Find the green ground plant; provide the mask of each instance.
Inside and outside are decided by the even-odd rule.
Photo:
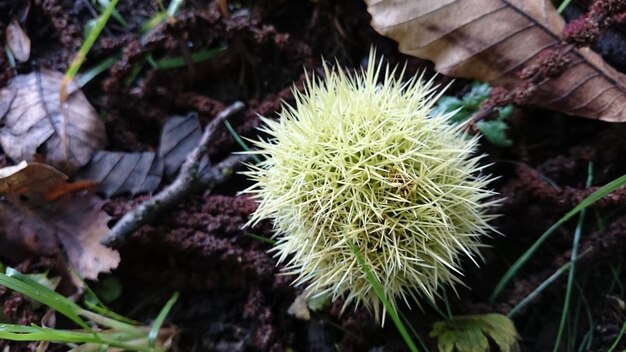
[[[24,275],[11,268],[6,268],[6,273],[0,273],[0,284],[19,293],[40,304],[47,306],[55,312],[61,314],[79,327],[79,329],[59,329],[33,325],[27,326],[4,323],[0,323],[0,339],[12,341],[22,341],[47,343],[51,342],[65,344],[74,352],[117,350],[152,352],[166,351],[174,344],[177,334],[176,328],[162,328],[163,322],[178,298],[177,293],[165,304],[156,318],[150,326],[143,326],[136,322],[116,314],[112,312],[94,296],[92,292],[88,304],[90,308],[84,308],[70,299],[59,294],[41,280],[40,276]]]

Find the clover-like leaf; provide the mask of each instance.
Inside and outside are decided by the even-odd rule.
[[[493,314],[458,316],[451,320],[435,322],[429,336],[437,338],[438,342],[438,350],[441,352],[484,352],[489,351],[489,340],[491,339],[499,348],[501,352],[512,352],[517,342],[517,332],[512,321],[504,315],[492,313]]]

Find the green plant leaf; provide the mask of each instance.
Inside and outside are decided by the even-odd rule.
[[[0,274],[0,285],[1,285],[18,292],[29,298],[37,301],[57,311],[85,329],[90,329],[84,320],[79,317],[82,308],[70,300],[47,287],[24,275],[11,268],[6,268],[6,274]]]
[[[431,337],[437,338],[438,342],[438,350],[441,352],[484,352],[489,351],[489,338],[499,347],[501,352],[509,352],[513,351],[516,344],[517,336],[517,332],[512,321],[503,315],[492,313],[493,314],[458,316],[451,320],[441,321],[435,323],[430,333]]]
[[[513,141],[506,137],[506,132],[508,125],[503,121],[499,119],[496,120],[479,121],[476,125],[486,139],[493,144],[502,147],[508,147],[512,145]]]
[[[472,85],[471,89],[461,98],[450,96],[442,96],[438,101],[433,113],[436,114],[443,114],[457,112],[449,118],[452,123],[461,123],[470,118],[473,114],[477,112],[482,102],[489,97],[491,87],[486,83],[475,81]],[[506,130],[509,128],[505,121],[512,113],[514,109],[512,104],[504,107],[498,108],[498,115],[496,119],[477,122],[477,127],[488,141],[493,144],[502,147],[510,147],[514,142],[506,137]]]
[[[350,246],[361,268],[366,275],[368,281],[372,286],[377,296],[379,297],[403,339],[411,352],[418,352],[417,348],[406,328],[402,322],[396,310],[394,305],[390,302],[385,293],[384,290],[374,275],[363,257],[360,253],[358,247],[350,240]]]
[[[517,273],[526,262],[531,258],[541,245],[557,229],[566,222],[584,209],[590,206],[610,193],[626,185],[626,174],[601,187],[584,199],[573,209],[568,212],[540,236],[529,249],[524,252],[510,267],[497,284],[490,298],[491,302],[495,300],[510,280],[517,275]]]

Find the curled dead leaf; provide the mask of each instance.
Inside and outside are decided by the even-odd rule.
[[[89,161],[95,151],[104,147],[107,143],[104,125],[97,113],[77,85],[72,83],[69,88],[69,99],[61,105],[59,91],[64,74],[48,69],[43,69],[29,74],[16,76],[7,87],[0,90],[0,144],[7,155],[15,161],[32,161],[36,154],[41,154],[47,163],[67,173],[71,173]]]
[[[438,71],[449,76],[476,79],[510,88],[517,82],[516,73],[539,59],[540,53],[557,47],[560,43],[560,34],[565,24],[550,2],[545,0],[365,0],[372,18],[371,24],[376,31],[397,41],[401,52],[433,61]],[[626,121],[626,77],[604,62],[599,55],[587,49],[573,49],[566,53],[570,66],[559,77],[540,83],[529,102],[532,105],[573,115],[615,122]]]
[[[67,176],[46,164],[24,162],[16,167],[0,169],[0,230],[0,239],[3,244],[0,248],[0,256],[11,256],[5,251],[17,248],[30,253],[51,256],[59,253],[62,247],[69,263],[82,277],[89,279],[97,279],[98,274],[116,268],[120,260],[118,252],[102,245],[100,241],[109,231],[107,224],[109,217],[101,208],[103,202],[93,194],[92,189],[95,184],[86,182],[70,183],[66,182]]]
[[[14,18],[6,28],[5,35],[6,33],[6,41],[9,48],[12,54],[17,61],[24,62],[28,61],[30,56],[31,46],[31,42],[29,37],[22,27],[17,18]]]

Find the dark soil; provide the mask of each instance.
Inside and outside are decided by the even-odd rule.
[[[155,151],[163,122],[170,116],[196,111],[204,124],[234,100],[244,101],[248,110],[229,121],[240,135],[254,139],[259,115],[273,117],[280,109],[282,100],[290,102],[292,87],[301,84],[304,70],[315,72],[321,65],[321,58],[334,58],[349,70],[365,63],[371,45],[391,63],[408,63],[408,73],[431,69],[432,64],[397,53],[396,44],[372,31],[363,1],[355,0],[288,1],[284,0],[228,1],[229,15],[221,13],[218,1],[187,1],[181,14],[141,37],[140,26],[159,9],[155,0],[121,1],[117,9],[130,24],[127,29],[112,20],[90,53],[84,68],[91,67],[105,58],[120,55],[113,67],[90,82],[83,90],[105,120],[111,151]],[[310,321],[299,321],[286,312],[300,290],[289,285],[291,277],[279,276],[268,245],[245,235],[241,228],[256,203],[236,193],[248,183],[243,177],[237,176],[207,193],[194,195],[160,218],[156,223],[141,228],[121,249],[121,266],[111,275],[121,280],[122,294],[111,306],[118,312],[148,323],[175,290],[182,293],[167,322],[180,329],[180,351],[367,351],[380,346],[386,351],[406,350],[392,323],[380,329],[367,311],[349,309],[340,315],[341,301],[314,315]],[[504,236],[494,235],[484,253],[485,261],[479,270],[467,263],[466,287],[457,287],[458,296],[448,296],[452,312],[457,315],[508,311],[569,260],[575,224],[574,220],[557,230],[494,303],[488,297],[504,272],[543,232],[597,188],[626,173],[626,127],[522,107],[509,120],[513,147],[501,148],[486,144],[481,147],[489,156],[490,172],[501,177],[493,185],[506,199],[495,225]],[[618,304],[624,298],[623,258],[626,253],[626,191],[617,191],[588,210],[580,250],[584,254],[575,267],[579,289],[574,294],[575,310],[583,319],[568,332],[578,344],[589,330],[594,334],[590,351],[606,351],[616,338],[626,315],[626,310]],[[82,26],[93,17],[90,0],[34,0],[14,3],[0,0],[0,34],[13,15],[30,5],[25,25],[33,44],[31,61],[11,69],[3,50],[0,54],[0,87],[14,75],[45,66],[64,71],[82,41]],[[551,351],[563,306],[566,274],[562,276],[515,317],[522,351]],[[135,68],[150,52],[156,59],[221,46],[227,47],[218,57],[182,69],[156,70],[146,65],[137,73]],[[33,308],[29,301],[0,287],[0,299],[6,319],[21,324],[40,323],[44,310]],[[413,327],[433,352],[437,343],[427,336],[434,322],[442,319],[426,304],[423,309],[403,310]],[[614,31],[597,46],[617,68],[625,68],[623,32]],[[9,258],[0,251],[0,260],[25,272],[41,271],[53,266],[50,258]],[[214,163],[240,148],[224,129],[209,149]],[[113,198],[104,209],[116,220],[148,196]],[[10,351],[34,350],[35,345],[0,343],[0,348],[10,345]],[[266,222],[253,230],[257,234],[271,237],[271,227]],[[585,188],[590,162],[593,166],[593,187]],[[456,81],[451,92],[462,91],[467,81]],[[0,150],[0,166],[11,164]]]

